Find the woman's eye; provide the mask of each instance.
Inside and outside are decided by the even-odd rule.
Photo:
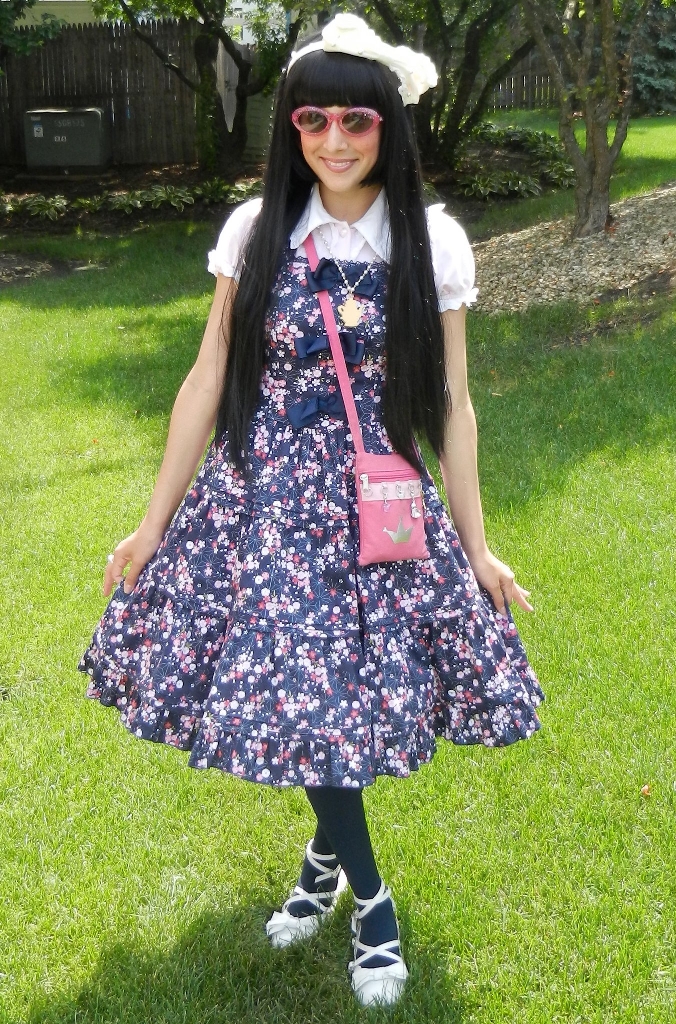
[[[303,113],[300,119],[300,123],[303,128],[309,131],[318,131],[325,127],[326,123],[326,118],[321,113],[317,112],[308,111]]]
[[[349,112],[344,115],[342,121],[343,127],[350,132],[358,134],[370,128],[372,123],[372,118],[367,114],[356,112]]]

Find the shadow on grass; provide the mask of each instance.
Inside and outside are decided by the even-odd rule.
[[[62,400],[69,405],[112,403],[121,407],[123,415],[140,415],[168,417],[179,388],[197,356],[206,320],[189,313],[170,316],[165,312],[146,311],[130,317],[120,344],[94,357],[78,356],[56,360],[50,367],[51,396],[47,396],[50,402]]]
[[[202,914],[174,947],[165,952],[146,951],[119,943],[105,950],[89,981],[76,993],[67,997],[43,996],[32,1005],[28,1024],[148,1024],[152,1022],[210,1024],[331,1024],[377,1020],[415,1024],[460,1024],[468,1017],[439,950],[409,949],[411,975],[404,995],[395,1008],[372,1010],[366,1015],[353,999],[345,969],[350,949],[348,913],[345,903],[314,939],[282,951],[271,950],[264,936],[264,921],[267,914],[262,907],[239,908],[225,914]]]
[[[43,256],[56,259],[89,261],[104,268],[94,274],[73,273],[65,277],[48,276],[4,288],[3,299],[18,301],[24,307],[39,310],[60,309],[91,310],[95,308],[153,306],[187,297],[198,297],[213,291],[215,280],[207,271],[207,252],[214,247],[221,227],[202,222],[179,222],[131,227],[129,232],[106,235],[92,234],[60,236],[38,236],[28,239],[2,239],[2,250]]]

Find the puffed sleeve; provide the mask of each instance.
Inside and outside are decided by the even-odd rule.
[[[435,205],[427,208],[427,221],[431,245],[432,259],[440,313],[450,309],[458,309],[464,304],[469,307],[477,299],[477,289],[474,285],[475,279],[475,263],[471,248],[464,230],[456,220],[444,212],[443,205]]]
[[[262,202],[262,198],[256,198],[242,204],[235,209],[226,222],[220,234],[215,248],[208,253],[208,271],[215,275],[219,273],[227,277],[232,277],[239,281],[241,268],[240,264],[242,251],[245,245],[252,227],[260,211]]]

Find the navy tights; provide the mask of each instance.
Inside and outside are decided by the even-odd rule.
[[[318,825],[312,844],[314,851],[320,854],[334,854],[340,863],[355,896],[360,899],[370,899],[378,892],[381,880],[375,860],[365,815],[361,789],[339,789],[332,787],[307,787],[305,791],[317,818]],[[387,901],[378,905],[361,920],[361,940],[368,945],[375,945],[397,939],[396,919],[391,903]],[[388,959],[373,957],[365,966],[379,966],[388,963]],[[304,879],[309,882],[306,862],[300,884],[307,888]]]

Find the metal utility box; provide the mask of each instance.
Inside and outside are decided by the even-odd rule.
[[[24,117],[24,128],[27,168],[104,168],[109,164],[111,157],[110,131],[106,113],[100,108],[48,109],[26,111]]]

